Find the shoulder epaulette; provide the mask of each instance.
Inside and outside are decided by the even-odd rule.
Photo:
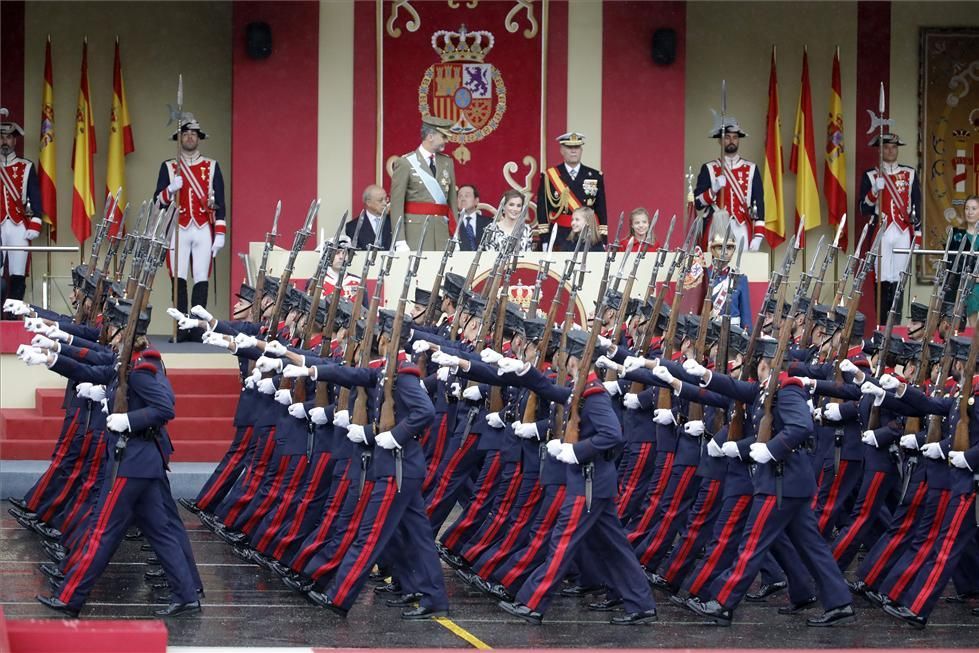
[[[804,388],[803,382],[797,377],[791,376],[786,372],[782,372],[779,376],[778,380],[781,387],[786,387],[791,385],[795,385],[801,388]]]
[[[133,369],[133,371],[138,371],[142,370],[145,371],[149,371],[154,374],[158,371],[156,366],[152,364],[147,362],[143,362],[136,365]]]

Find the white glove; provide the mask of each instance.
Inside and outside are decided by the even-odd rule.
[[[109,410],[108,401],[104,399],[101,402],[101,410],[102,414],[107,415],[109,414]]]
[[[692,376],[701,377],[701,378],[707,374],[708,369],[694,359],[686,359],[683,364],[683,369]]]
[[[460,382],[453,382],[450,387],[449,393],[457,399],[461,399],[462,390]],[[446,367],[442,369],[447,369]]]
[[[853,362],[848,359],[844,359],[839,365],[840,371],[846,373],[855,374],[858,370],[857,366]]]
[[[236,345],[237,341],[237,338],[233,341],[220,334],[215,333],[211,331],[207,331],[202,336],[202,342],[205,344],[219,347],[227,349],[231,349],[232,345]]]
[[[246,389],[250,390],[254,390],[256,387],[256,379],[252,375],[248,375],[245,379],[243,384]]]
[[[546,443],[546,447],[547,453],[551,456],[556,458],[561,448],[562,443],[556,439],[551,439]]]
[[[211,254],[212,258],[216,257],[217,253],[222,249],[225,243],[225,234],[216,234],[211,249]]]
[[[261,379],[256,383],[256,387],[259,393],[270,395],[274,395],[276,392],[276,386],[273,379]]]
[[[25,240],[32,241],[37,238],[40,234],[39,230],[29,229],[25,232]]]
[[[31,346],[46,349],[56,349],[58,343],[44,335],[36,334],[31,341]]]
[[[124,432],[130,430],[130,424],[128,416],[126,413],[114,413],[107,416],[106,421],[106,426],[109,430],[117,432]]]
[[[675,417],[672,412],[672,410],[666,409],[654,409],[653,420],[657,424],[666,426],[670,425],[674,425],[677,423]]]
[[[461,396],[465,399],[471,401],[478,401],[482,399],[482,396],[479,387],[476,385],[466,387]]]
[[[93,385],[92,383],[87,382],[83,382],[76,385],[76,396],[83,398],[89,398],[89,393]]]
[[[394,247],[394,251],[399,252],[411,252],[411,249],[407,242],[403,240],[400,240],[395,243]]]
[[[350,416],[348,410],[342,410],[335,413],[333,423],[335,427],[342,428],[347,428],[350,424]]]
[[[103,401],[106,397],[106,385],[93,385],[89,388],[87,396],[94,401],[99,402]]]
[[[894,391],[898,389],[900,385],[900,380],[889,374],[885,374],[879,379],[880,387],[887,391]]]
[[[525,439],[534,439],[539,438],[539,434],[536,422],[523,423],[519,422],[513,422],[511,425],[516,436]]]
[[[417,340],[412,343],[412,349],[415,354],[423,353],[427,351],[431,348],[431,344],[425,340]]]
[[[712,181],[712,192],[716,193],[726,186],[726,177],[723,175],[715,177]]]
[[[447,384],[448,378],[451,372],[451,370],[447,367],[439,367],[436,373],[437,380]]]
[[[621,389],[619,385],[618,381],[606,381],[602,383],[609,395],[614,396],[620,393]]]
[[[288,411],[291,416],[297,419],[303,419],[307,417],[307,414],[303,404],[304,403],[298,402],[292,404],[288,407]]]
[[[665,366],[659,365],[652,370],[652,374],[657,378],[667,384],[671,384],[675,379],[668,369]]]
[[[873,402],[874,406],[880,406],[886,395],[886,393],[884,389],[868,381],[861,385],[860,389],[863,394],[872,396],[875,400]]]
[[[455,370],[459,365],[461,361],[459,357],[445,353],[446,352],[438,351],[432,354],[431,359],[432,362],[440,366],[449,368]]]
[[[598,358],[595,363],[595,366],[600,369],[616,369],[620,366],[616,362],[604,355]]]
[[[309,411],[309,418],[314,424],[319,425],[324,425],[329,423],[327,418],[325,409],[321,407],[316,407]]]
[[[71,335],[61,330],[56,326],[51,327],[46,334],[50,339],[56,340],[67,343],[71,342]]]
[[[16,316],[28,316],[32,311],[31,306],[22,301],[11,299],[5,301],[3,310]]]
[[[749,251],[755,252],[760,251],[761,246],[764,241],[764,237],[760,234],[756,234],[752,239],[749,245]]]
[[[183,177],[177,174],[167,187],[167,192],[171,195],[175,192],[179,190],[183,187]]]
[[[267,342],[264,351],[264,356],[282,357],[288,353],[288,349],[280,341],[272,340],[274,341]]]
[[[386,450],[391,450],[396,448],[400,449],[401,447],[390,431],[385,431],[378,434],[375,438],[375,443],[382,448]]]
[[[842,421],[842,417],[839,404],[835,403],[827,403],[823,410],[823,419],[830,421]]]
[[[346,437],[352,442],[361,444],[366,443],[366,438],[364,426],[357,424],[348,424]]]
[[[178,320],[186,316],[175,307],[168,307],[166,310],[167,315],[174,319],[174,320]]]
[[[812,409],[813,420],[816,422],[821,424],[823,421],[823,407],[816,407]]]
[[[919,448],[916,434],[912,433],[908,433],[901,436],[899,443],[901,447],[907,449],[912,450],[916,450]]]
[[[792,377],[798,379],[802,384],[804,389],[812,393],[815,389],[815,381],[808,377],[800,376]]]
[[[774,459],[766,444],[756,442],[750,445],[750,450],[749,454],[753,461],[760,464],[765,464]]]
[[[640,402],[636,393],[627,393],[623,395],[623,405],[626,409],[635,410],[639,410],[641,406]]]
[[[311,368],[290,364],[282,368],[282,375],[286,378],[294,378],[309,377]],[[282,361],[278,359],[266,359],[269,360],[276,360],[281,364]],[[259,360],[264,357],[263,355]]]
[[[291,391],[288,389],[278,389],[274,394],[274,398],[276,402],[281,404],[285,406],[290,406],[293,402]]]
[[[501,418],[498,412],[491,412],[493,413],[488,413],[485,417],[487,423],[492,427],[498,429],[504,428],[505,424]]]
[[[49,328],[45,323],[43,319],[38,317],[39,318],[25,318],[24,325],[25,330],[35,333],[47,334]]]
[[[641,369],[645,366],[646,359],[641,357],[627,356],[623,363],[624,372],[627,374],[630,372]]]
[[[736,458],[740,459],[741,457],[739,448],[736,442],[730,441],[725,441],[721,447],[721,449],[724,455],[730,458]]]
[[[190,309],[190,313],[200,319],[210,322],[214,319],[213,315],[209,312],[201,305],[195,305]]]
[[[884,189],[886,184],[884,177],[879,177],[875,179],[875,187],[878,192]]]
[[[705,431],[705,425],[703,421],[699,420],[692,420],[684,423],[683,429],[686,434],[692,437],[700,437]]]
[[[861,441],[865,444],[877,448],[879,445],[873,430],[865,430],[861,436]]]
[[[199,321],[198,319],[182,316],[177,319],[177,323],[178,329],[183,330],[188,330],[200,327],[199,326]]]
[[[940,443],[927,443],[920,448],[923,455],[927,458],[936,460],[943,459],[945,456],[942,450]]]
[[[48,360],[49,353],[45,351],[37,350],[32,348],[24,351],[20,357],[29,366],[46,365]]]
[[[497,364],[505,357],[502,354],[489,348],[484,348],[480,353],[480,357],[483,362],[490,365]]]
[[[706,449],[709,456],[717,458],[722,457],[725,455],[722,447],[718,446],[715,441],[712,439],[708,441]]]
[[[242,333],[238,333],[235,337],[236,346],[240,349],[257,347],[258,339],[254,336],[249,335]]]
[[[498,374],[502,376],[507,373],[515,373],[519,375],[526,371],[529,365],[517,359],[511,358],[503,358],[497,363],[498,367]]]
[[[574,452],[573,444],[569,443],[562,443],[555,457],[560,462],[568,464],[579,464]]]
[[[973,471],[965,457],[965,453],[961,451],[951,451],[949,454],[949,459],[952,465],[958,468]]]
[[[280,358],[270,358],[263,355],[256,360],[255,367],[263,373],[278,372],[282,370],[283,362]]]
[[[597,337],[597,341],[599,345],[603,350],[609,350],[613,345],[612,339],[599,335]]]

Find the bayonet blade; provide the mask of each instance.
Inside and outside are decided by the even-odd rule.
[[[276,204],[274,215],[272,228],[271,233],[274,237],[278,235],[277,228],[278,223],[281,212],[282,204],[281,200],[278,200]]]
[[[836,232],[833,242],[832,247],[837,248],[839,247],[839,242],[843,232],[846,226],[847,218],[847,214],[843,213]]]

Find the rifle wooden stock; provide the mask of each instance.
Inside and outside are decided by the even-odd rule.
[[[781,372],[786,350],[791,336],[792,330],[788,323],[793,319],[791,314],[781,319],[783,323],[780,329],[780,335],[775,355],[772,361],[769,378],[766,384],[768,393],[765,398],[763,406],[764,413],[760,421],[756,440],[761,443],[766,443],[771,440],[773,433],[773,415],[772,411],[774,399],[778,389],[778,378]],[[782,291],[784,293],[784,284]]]
[[[969,435],[971,415],[975,389],[973,385],[973,379],[976,371],[977,353],[979,349],[979,328],[973,329],[973,335],[968,357],[963,370],[961,387],[958,400],[959,418],[954,435],[951,450],[962,452],[970,448],[970,440]]]

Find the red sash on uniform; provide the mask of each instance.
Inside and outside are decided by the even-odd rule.
[[[552,185],[557,191],[559,196],[563,196],[566,192],[568,198],[566,207],[567,213],[557,213],[547,212],[549,221],[555,223],[563,227],[570,228],[571,224],[571,213],[575,210],[583,206],[583,203],[576,197],[574,193],[561,177],[558,167],[549,167],[546,172],[547,177]]]

